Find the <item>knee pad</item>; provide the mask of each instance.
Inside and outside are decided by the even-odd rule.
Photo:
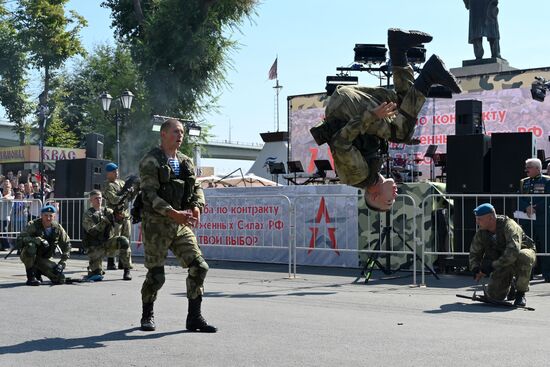
[[[209,269],[209,267],[205,260],[200,256],[199,256],[190,264],[189,268],[189,272],[190,276],[196,277],[200,277],[204,279]]]
[[[155,291],[157,291],[161,288],[165,281],[165,276],[164,267],[154,267],[148,271],[146,278],[147,278],[147,281]]]
[[[118,245],[120,249],[127,249],[130,247],[130,243],[128,239],[124,236],[119,236],[117,239],[117,245]]]

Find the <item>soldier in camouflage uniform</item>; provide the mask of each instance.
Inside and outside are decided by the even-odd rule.
[[[106,208],[101,208],[102,198],[102,193],[98,190],[92,190],[89,195],[91,207],[87,209],[83,216],[82,225],[85,232],[83,242],[89,258],[88,275],[89,280],[99,281],[103,279],[103,274],[102,259],[108,253],[118,250],[122,266],[124,270],[123,275],[123,280],[132,280],[130,269],[132,268],[130,242],[127,237],[117,235],[114,229],[117,223],[117,219],[112,209]]]
[[[407,60],[407,49],[429,41],[433,38],[426,33],[415,31],[404,31],[392,28],[388,32],[388,41],[395,87],[395,91],[384,88],[372,88],[356,86],[338,86],[327,104],[324,121],[310,130],[318,145],[328,142],[334,161],[335,167],[342,183],[365,189],[365,199],[369,208],[379,211],[388,211],[394,203],[397,192],[397,187],[392,179],[384,179],[379,173],[382,162],[380,150],[386,150],[387,142],[409,143],[413,135],[417,116],[423,105],[431,85],[440,84],[448,87],[455,93],[462,92],[456,80],[437,56],[433,55],[426,63],[418,78],[414,80],[413,70]]]
[[[547,246],[549,233],[547,212],[550,207],[550,203],[547,198],[540,196],[528,196],[528,194],[543,194],[550,193],[550,177],[541,174],[542,168],[542,162],[537,158],[530,158],[525,161],[525,170],[528,176],[520,181],[520,193],[525,195],[520,197],[518,203],[518,209],[525,212],[530,216],[536,214],[536,220],[530,220],[520,219],[519,223],[527,234],[529,234],[535,241],[539,253],[544,253],[548,251]],[[550,282],[550,257],[544,256],[539,256],[536,261],[540,268],[534,270],[540,270],[546,282]]]
[[[118,219],[114,229],[117,236],[123,236],[130,240],[131,226],[129,204],[132,201],[136,194],[131,187],[129,192],[120,195],[121,191],[125,184],[125,181],[118,178],[119,174],[118,166],[114,163],[110,163],[105,166],[106,176],[106,180],[104,183],[103,197],[105,198],[107,208],[112,209],[120,218]],[[115,264],[114,260],[115,252],[108,253],[107,270],[115,270]],[[119,257],[119,269],[123,267]]]
[[[68,235],[61,225],[55,220],[57,210],[54,206],[46,205],[41,210],[41,217],[30,221],[27,226],[19,235],[17,239],[17,247],[21,250],[20,258],[26,268],[27,280],[26,284],[30,286],[39,286],[42,282],[41,275],[44,275],[50,279],[52,283],[57,284],[65,283],[65,278],[63,271],[66,265],[66,262],[70,255],[71,244]],[[51,260],[57,247],[59,246],[61,253],[61,259],[57,263]]]
[[[528,290],[531,271],[536,258],[534,242],[529,238],[515,221],[503,215],[496,215],[494,207],[487,203],[477,207],[474,211],[479,229],[471,242],[469,260],[470,268],[473,272],[475,280],[478,281],[486,275],[490,275],[486,296],[495,300],[514,299],[514,305],[526,306],[525,294]],[[513,282],[514,275],[516,279],[515,286]]]
[[[209,268],[203,257],[196,238],[191,228],[199,222],[201,211],[205,204],[203,192],[199,184],[195,181],[194,168],[190,158],[178,151],[184,136],[184,128],[179,120],[169,119],[162,124],[160,132],[161,144],[146,154],[140,163],[141,194],[143,202],[142,227],[145,257],[144,263],[148,271],[141,290],[143,306],[141,329],[147,331],[156,330],[153,315],[153,305],[165,280],[164,270],[165,260],[169,249],[176,256],[182,266],[189,268],[186,284],[189,305],[186,323],[186,328],[191,331],[216,332],[216,328],[208,324],[201,315],[201,306],[203,291],[203,283]]]

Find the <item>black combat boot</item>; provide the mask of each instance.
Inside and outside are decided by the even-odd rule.
[[[143,303],[143,308],[141,322],[141,330],[146,331],[155,331],[156,328],[154,320],[154,316],[153,307],[154,303],[152,302],[150,303]]]
[[[120,270],[124,269],[124,267],[119,257],[118,264],[118,269]]]
[[[390,28],[388,31],[388,45],[393,66],[398,66],[403,67],[408,65],[407,52],[410,48],[417,46],[421,44],[430,42],[433,38],[431,35],[423,32],[411,30],[407,31],[395,28]]]
[[[116,270],[115,262],[113,257],[108,257],[107,260],[107,270]]]
[[[514,304],[516,306],[525,306],[526,304],[525,292],[519,291],[517,291],[516,294]]]
[[[201,314],[201,308],[202,296],[199,296],[195,299],[189,299],[189,304],[188,313],[186,321],[186,329],[190,331],[195,331],[213,333],[217,332],[217,328],[213,326],[208,324]]]
[[[35,270],[35,276],[38,282],[41,284],[43,283],[42,274],[40,270]]]
[[[432,55],[429,60],[425,63],[421,72],[414,83],[414,87],[426,97],[430,88],[433,84],[439,84],[449,88],[454,93],[461,93],[462,91],[456,79],[446,68],[442,60],[436,55]]]
[[[125,268],[124,271],[123,276],[123,280],[132,280],[132,276],[129,268]]]
[[[35,275],[35,271],[34,268],[29,268],[31,269],[26,269],[26,273],[27,277],[26,285],[31,286],[39,286],[40,284]]]
[[[511,282],[510,289],[506,298],[509,301],[515,300],[516,296],[516,291],[515,280],[514,280]]]

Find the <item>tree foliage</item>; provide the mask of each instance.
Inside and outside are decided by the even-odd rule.
[[[69,0],[20,0],[15,12],[14,24],[18,32],[17,35],[28,56],[27,61],[29,65],[43,72],[44,88],[40,97],[40,103],[45,105],[47,102],[52,74],[58,69],[70,58],[76,55],[81,55],[85,53],[79,38],[79,31],[87,24],[86,20],[74,11],[70,11],[68,16],[65,12],[65,5]]]
[[[15,123],[14,131],[19,134],[21,144],[24,144],[25,132],[29,130],[29,126],[26,122],[26,117],[33,111],[26,90],[28,84],[26,74],[26,54],[23,46],[20,40],[12,18],[8,16],[7,10],[0,4],[0,103],[6,111],[8,118]]]
[[[237,45],[223,33],[227,28],[238,26],[245,17],[250,17],[258,0],[105,0],[102,5],[112,10],[113,26],[119,40],[129,46],[150,91],[152,108],[155,113],[193,118],[212,107],[220,88],[226,82],[225,75],[228,65],[228,52]]]

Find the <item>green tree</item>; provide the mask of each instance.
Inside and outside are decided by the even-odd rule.
[[[25,144],[25,139],[31,126],[26,122],[26,118],[32,111],[32,106],[29,100],[29,97],[25,91],[28,84],[26,74],[26,54],[19,38],[12,18],[2,4],[0,4],[0,103],[6,111],[8,118],[15,124],[14,131],[19,135],[21,144]]]
[[[47,105],[50,88],[50,83],[55,71],[62,67],[66,60],[76,55],[83,55],[84,51],[79,38],[79,30],[87,24],[85,19],[72,10],[67,16],[64,6],[69,0],[20,0],[15,12],[14,24],[18,32],[18,36],[28,55],[29,64],[43,73],[43,90],[39,97],[41,105]]]
[[[104,134],[104,150],[106,159],[116,159],[116,127],[113,115],[116,109],[121,115],[123,111],[118,101],[113,100],[110,113],[106,115],[103,111],[98,97],[102,92],[106,91],[116,99],[127,89],[135,95],[131,110],[120,122],[121,173],[125,174],[136,171],[139,160],[146,150],[156,143],[156,136],[151,130],[151,107],[149,103],[149,95],[138,69],[131,57],[128,47],[121,45],[112,46],[108,45],[97,45],[84,59],[77,63],[73,71],[63,78],[57,78],[64,92],[59,95],[61,103],[55,107],[60,109],[60,118],[67,123],[70,130],[75,132],[83,144],[86,133],[92,132]],[[52,98],[52,103],[57,99]]]
[[[236,43],[227,37],[224,31],[231,27],[237,27],[244,18],[251,16],[258,0],[105,0],[101,5],[111,9],[116,36],[122,42],[129,45],[134,59],[139,68],[150,93],[153,111],[158,114],[195,118],[213,106],[222,86],[226,83],[225,74],[229,65],[228,53],[235,48]]]

